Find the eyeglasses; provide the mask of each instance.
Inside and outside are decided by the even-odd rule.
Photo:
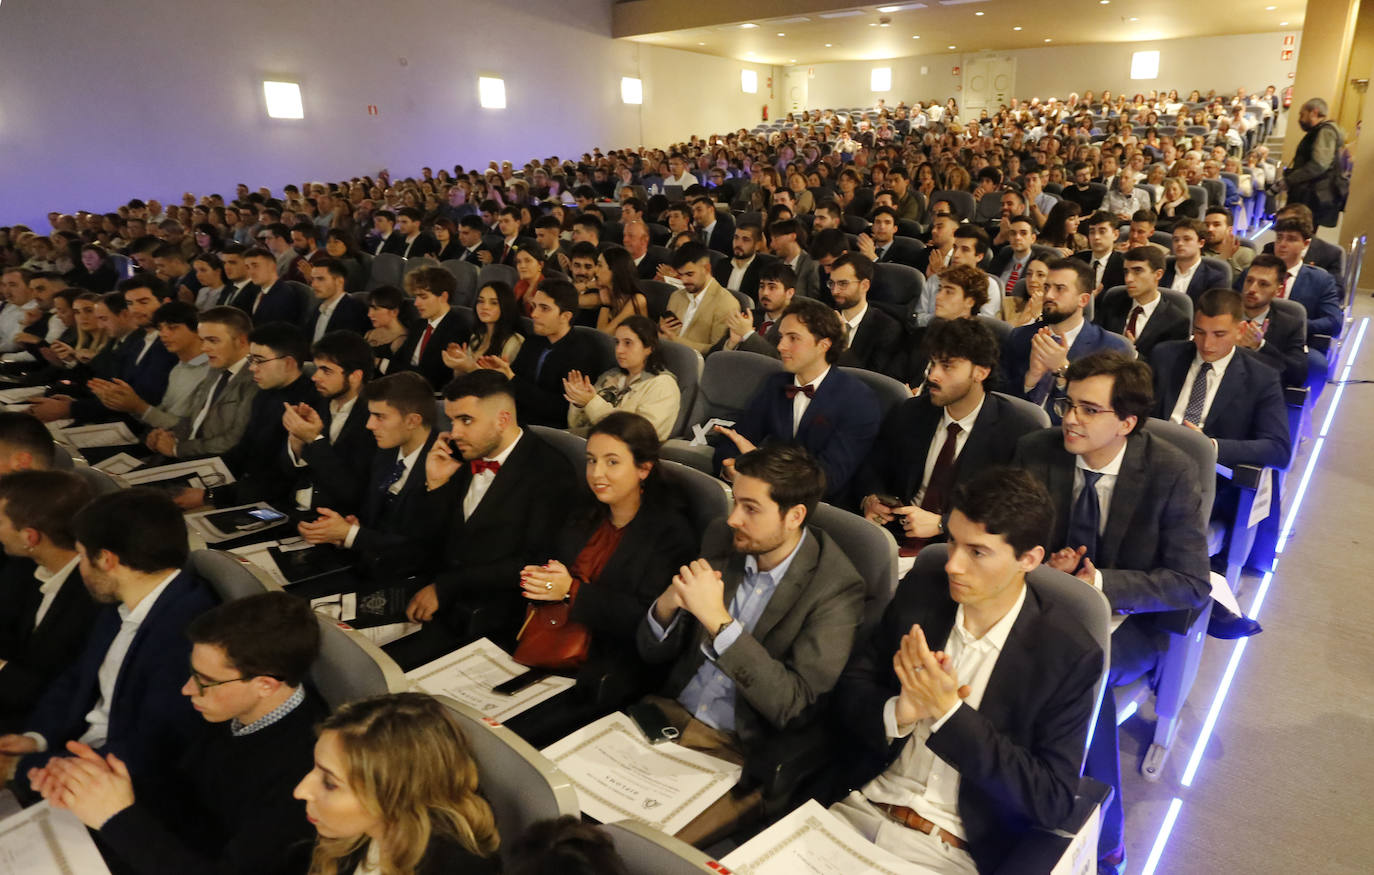
[[[826,286],[831,289],[846,289],[850,286],[856,286],[859,284],[859,280],[841,280],[837,281],[832,279],[827,281]]]
[[[286,358],[287,356],[266,357],[255,355],[250,355],[248,358],[248,362],[250,366],[259,366],[274,361],[280,360]]]
[[[1072,410],[1076,410],[1079,418],[1083,420],[1089,420],[1106,413],[1116,413],[1113,409],[1098,407],[1094,405],[1083,403],[1077,403],[1068,398],[1060,398],[1054,404],[1054,411],[1062,420]]]
[[[227,680],[206,682],[202,680],[198,673],[192,670],[190,674],[190,679],[195,685],[198,691],[198,695],[204,695],[206,690],[223,685],[231,683],[251,680],[252,678],[247,676],[228,679]]]

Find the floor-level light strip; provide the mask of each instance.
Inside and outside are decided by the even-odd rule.
[[[1161,827],[1144,867],[1141,871],[1141,875],[1153,875],[1157,867],[1163,851],[1166,846],[1182,805],[1182,798],[1174,797],[1171,802]]]
[[[1180,782],[1185,787],[1190,787],[1192,783],[1204,752],[1213,730],[1247,645],[1250,639],[1242,638],[1237,644],[1228,663],[1205,721]]]
[[[1283,525],[1275,549],[1276,556],[1273,568],[1277,568],[1278,560],[1277,556],[1283,553],[1288,539],[1292,532],[1295,519],[1300,508],[1326,439],[1319,437],[1315,443],[1297,490],[1294,496],[1294,500],[1288,516]]]
[[[1258,617],[1268,591],[1273,577],[1273,571],[1265,573],[1247,615],[1253,619]]]
[[[1359,330],[1352,345],[1350,354],[1341,376],[1329,410],[1318,437],[1325,437],[1332,423],[1334,415],[1345,388],[1356,357],[1363,340],[1369,320],[1367,316],[1361,322]]]
[[[1138,701],[1130,701],[1122,711],[1118,713],[1116,720],[1118,726],[1123,724],[1135,714],[1138,708]]]

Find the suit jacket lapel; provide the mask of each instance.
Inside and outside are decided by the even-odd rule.
[[[1015,621],[990,675],[978,710],[995,726],[1007,725],[1012,712],[1021,700],[1026,680],[1024,666],[1031,664],[1029,656],[1036,648],[1033,631],[1038,627],[1041,610],[1039,597],[1034,589],[1027,583],[1027,593],[1020,612]]]
[[[955,463],[956,477],[966,463],[971,467],[967,470],[976,471],[983,467],[983,460],[997,428],[1001,410],[997,400],[990,395],[985,396],[985,400],[971,431],[957,457]]]
[[[820,555],[820,537],[817,532],[808,530],[805,538],[782,580],[778,582],[752,633],[755,639],[762,642],[777,623],[790,611],[814,573]]]
[[[939,426],[943,410],[928,403],[920,407],[915,429],[910,437],[910,447],[925,447],[925,452],[914,455],[908,471],[903,494],[898,497],[905,501],[913,498],[924,480],[924,467],[931,443]],[[972,434],[960,455],[960,460],[964,456],[972,439]],[[978,420],[982,421],[982,412]]]
[[[1135,509],[1142,501],[1145,483],[1149,474],[1144,465],[1145,445],[1149,438],[1145,435],[1136,435],[1129,438],[1113,492],[1105,528],[1099,543],[1099,554],[1094,564],[1101,568],[1112,568],[1127,533]]]
[[[1247,364],[1239,350],[1233,357],[1221,380],[1206,418],[1206,422],[1230,422],[1229,409],[1244,393],[1248,381]]]
[[[537,440],[527,431],[521,437],[500,469],[494,476],[491,485],[467,520],[468,525],[477,524],[499,503],[503,495],[515,488],[515,481],[524,476],[528,463],[525,458],[533,451],[530,441]],[[470,475],[467,482],[471,482]]]
[[[803,435],[810,427],[816,418],[828,410],[829,402],[834,394],[843,390],[837,384],[837,378],[840,372],[837,367],[832,366],[830,371],[815,392],[814,396],[808,404],[798,425],[795,437],[800,441]]]

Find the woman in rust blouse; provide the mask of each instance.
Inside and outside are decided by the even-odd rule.
[[[569,620],[587,627],[591,640],[588,658],[576,672],[577,686],[508,721],[509,727],[540,747],[656,688],[662,677],[638,658],[635,633],[652,603],[681,567],[697,557],[699,536],[681,509],[676,490],[663,480],[659,467],[659,442],[653,425],[634,413],[614,412],[597,423],[587,436],[586,479],[591,499],[583,510],[572,512],[559,539],[558,556],[543,565],[523,568],[520,584],[532,604],[571,601]]]

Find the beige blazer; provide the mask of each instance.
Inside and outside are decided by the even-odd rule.
[[[712,278],[701,294],[702,299],[691,323],[685,325],[677,340],[704,354],[723,336],[728,333],[727,317],[740,310],[740,305],[733,295]],[[677,289],[671,294],[667,308],[681,320],[687,311],[689,296],[685,290]]]

